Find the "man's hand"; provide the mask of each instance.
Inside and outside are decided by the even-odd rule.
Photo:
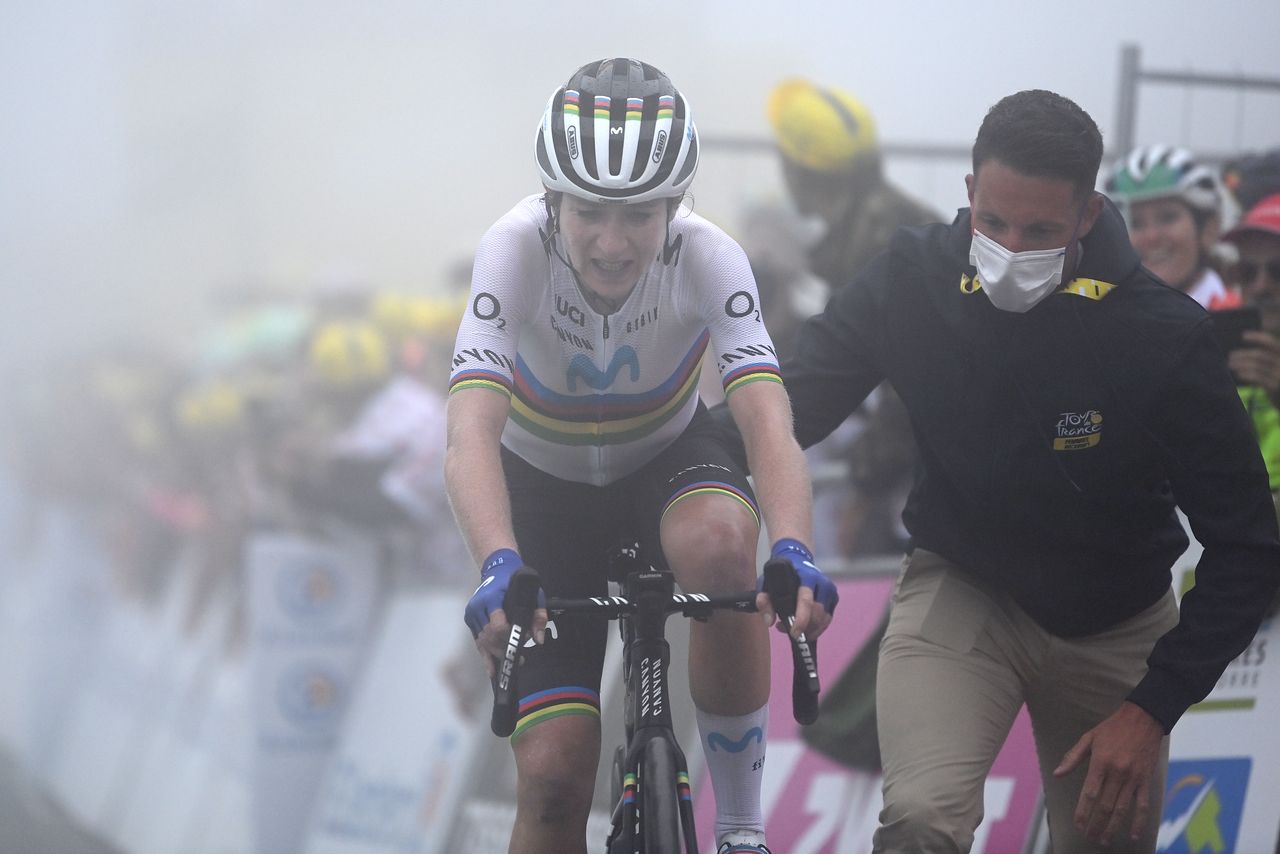
[[[1126,701],[1116,712],[1088,732],[1069,750],[1053,773],[1057,777],[1067,776],[1087,759],[1088,770],[1074,817],[1077,828],[1093,843],[1107,845],[1127,826],[1131,837],[1138,840],[1147,825],[1152,807],[1152,785],[1159,760],[1164,733],[1160,724],[1139,706]]]

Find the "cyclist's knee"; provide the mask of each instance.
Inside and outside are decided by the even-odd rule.
[[[585,798],[576,790],[550,783],[532,783],[522,777],[520,781],[519,803],[523,819],[544,826],[557,829],[567,825],[576,825],[582,822],[589,812],[591,801],[591,791],[586,792]]]
[[[521,736],[515,746],[519,796],[522,805],[539,823],[572,818],[589,810],[599,756],[599,738],[598,721],[587,725],[580,719],[570,717],[549,721],[533,727]]]
[[[556,826],[586,818],[593,796],[594,766],[580,766],[556,760],[549,754],[544,754],[546,758],[520,764],[518,778],[518,796],[522,811],[528,819],[543,825]]]
[[[701,513],[689,514],[663,529],[663,544],[666,557],[682,586],[689,590],[695,587],[702,591],[730,591],[749,587],[754,583],[756,548],[758,530],[753,519],[745,514],[722,514]]]

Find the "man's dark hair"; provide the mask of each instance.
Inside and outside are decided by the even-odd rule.
[[[1103,152],[1102,137],[1093,119],[1073,101],[1048,90],[1024,90],[1005,97],[989,110],[980,127],[972,150],[973,172],[976,177],[981,165],[991,158],[1024,175],[1069,180],[1081,196],[1094,190]]]

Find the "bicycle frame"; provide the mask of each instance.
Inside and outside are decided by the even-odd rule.
[[[582,599],[547,599],[546,607],[550,617],[579,613],[618,620],[623,641],[624,709],[625,744],[615,751],[612,822],[607,851],[611,854],[679,854],[682,835],[686,854],[698,854],[687,762],[675,735],[669,700],[670,647],[665,635],[666,618],[677,613],[693,619],[705,619],[716,611],[755,613],[756,590],[724,595],[674,592],[673,574],[646,569],[630,572],[620,581],[620,595]],[[512,577],[504,607],[512,623],[511,639],[494,681],[493,731],[500,736],[510,735],[515,723],[518,651],[536,603],[537,577],[532,571],[522,580],[522,569]],[[816,718],[817,699],[816,644],[802,637],[792,639],[794,674],[793,703],[797,720],[806,724]],[[797,580],[786,561],[766,564],[764,580],[783,626],[789,628],[794,611]]]
[[[659,793],[654,797],[675,803],[687,854],[698,854],[687,763],[674,732],[669,700],[670,647],[665,635],[665,620],[674,612],[701,619],[717,609],[742,613],[755,612],[754,591],[729,596],[713,597],[700,594],[674,594],[674,582],[670,573],[634,572],[622,582],[620,597],[610,597],[610,604],[593,609],[596,613],[618,619],[623,641],[623,672],[626,689],[624,708],[625,744],[620,762],[615,758],[616,792],[608,850],[614,854],[649,850],[642,804],[646,803],[646,786],[666,787],[671,797]],[[674,775],[668,780],[645,779],[657,772],[645,768],[653,740],[664,740],[669,747],[673,767],[663,771]],[[550,613],[588,610],[553,602],[547,603]]]

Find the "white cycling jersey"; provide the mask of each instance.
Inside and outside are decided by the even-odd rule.
[[[511,408],[501,441],[506,447],[540,469],[565,480],[604,485],[633,472],[667,446],[688,426],[697,406],[700,371],[706,347],[711,346],[726,394],[754,380],[781,381],[774,348],[762,321],[757,290],[745,253],[725,232],[696,214],[678,214],[670,225],[669,258],[655,258],[618,312],[605,316],[591,309],[561,254],[544,246],[546,215],[541,195],[523,199],[487,231],[475,255],[470,304],[459,329],[449,392],[484,387],[510,396]]]

